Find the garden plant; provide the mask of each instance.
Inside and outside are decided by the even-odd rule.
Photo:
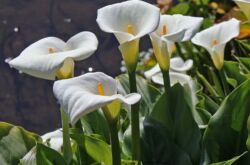
[[[54,81],[52,89],[60,107],[61,117],[61,128],[41,136],[18,126],[3,122],[0,123],[0,165],[6,165],[108,165],[232,165],[250,165],[250,39],[250,0],[219,1],[201,0],[181,0],[176,4],[171,1],[158,1],[158,6],[139,0],[129,0],[113,4],[98,9],[96,21],[100,29],[105,33],[111,33],[116,37],[120,54],[123,59],[122,73],[116,77],[111,77],[102,72],[91,72],[75,76],[74,71],[74,65],[91,56],[98,48],[98,39],[92,32],[84,31],[69,38],[66,42],[56,37],[46,37],[32,44],[22,51],[20,55],[8,62],[9,66],[31,76],[42,79]],[[147,38],[151,48],[147,51],[140,51],[141,37]]]

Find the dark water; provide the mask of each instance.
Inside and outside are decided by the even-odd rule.
[[[77,63],[76,68],[76,76],[87,71],[90,66],[96,71],[102,71],[112,76],[117,76],[120,72],[121,55],[117,49],[118,44],[113,36],[105,33],[100,30],[96,23],[96,12],[98,8],[120,1],[114,0],[0,0],[0,121],[8,122],[25,127],[27,129],[41,134],[55,129],[60,127],[60,119],[59,108],[53,95],[52,90],[53,82],[36,78],[23,74],[19,74],[17,70],[11,68],[3,61],[9,57],[13,58],[19,55],[22,50],[30,44],[44,37],[51,36],[55,36],[66,40],[73,35],[81,31],[92,31],[97,35],[99,42],[99,47],[97,52],[87,60]],[[147,47],[142,42],[142,50]],[[154,3],[154,0],[148,0],[148,2]]]

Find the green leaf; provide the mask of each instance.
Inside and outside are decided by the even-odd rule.
[[[87,156],[91,157],[94,161],[101,163],[103,163],[106,165],[112,165],[112,155],[110,146],[104,141],[96,137],[99,137],[96,135],[90,136],[82,133],[78,133],[76,134],[72,134],[70,135],[72,139],[73,139],[80,145],[84,146],[87,154]],[[85,158],[88,160],[89,160],[89,158]],[[84,141],[84,145],[82,144]]]
[[[204,123],[201,125],[207,125],[209,121],[212,116],[207,110],[200,108],[196,108],[197,111],[199,115],[201,120],[203,120],[200,122]]]
[[[105,142],[101,140],[91,136],[85,135],[85,144],[87,153],[95,160],[98,162],[102,162],[106,165],[112,165],[112,158],[111,149],[109,145]]]
[[[127,156],[131,157],[132,155],[132,139],[131,128],[131,124],[123,134],[122,149],[123,153]]]
[[[249,152],[250,150],[250,115],[248,118],[247,125],[248,133],[248,137],[246,143],[248,150]]]
[[[250,58],[248,57],[239,57],[237,58],[242,65],[247,68],[248,71],[250,71]]]
[[[231,165],[238,160],[248,152],[244,152],[244,153],[229,160],[221,162],[210,164],[213,165]]]
[[[197,108],[201,108],[206,110],[207,111],[211,113],[209,114],[213,114],[218,110],[219,106],[216,102],[213,101],[210,97],[203,93],[201,94],[199,94],[198,97],[199,101],[197,105]]]
[[[121,164],[124,165],[138,165],[138,162],[137,161],[129,160],[125,160],[123,158]]]
[[[198,164],[200,157],[201,146],[200,145],[201,137],[201,133],[198,126],[195,121],[192,112],[192,108],[188,102],[189,99],[185,97],[190,97],[185,91],[183,87],[179,84],[177,84],[171,88],[171,95],[170,100],[171,106],[169,110],[168,108],[165,94],[162,95],[155,105],[153,112],[149,115],[151,116],[144,121],[144,129],[143,144],[146,145],[142,150],[147,155],[143,155],[144,160],[146,163],[151,162],[157,163],[188,164],[189,161],[191,165],[192,164]],[[153,153],[154,157],[149,156]],[[183,159],[178,159],[181,157]]]
[[[27,131],[20,127],[9,124],[8,123],[0,122],[0,163],[1,165],[18,164],[19,160],[20,159],[30,150],[31,150],[33,146],[35,146],[37,141],[40,139],[39,136],[33,133]]]
[[[227,82],[232,86],[235,88],[236,88],[238,84],[237,80],[236,80],[232,78],[226,78]]]
[[[169,14],[178,14],[187,15],[189,10],[189,4],[187,3],[179,3],[179,4],[170,9]]]
[[[104,137],[107,142],[108,142],[110,138],[109,137],[109,131],[108,124],[103,114],[100,110],[96,111],[95,111],[86,115],[82,118],[81,119],[82,124],[84,128],[88,134],[94,134],[96,133]]]
[[[153,119],[148,117],[144,120],[143,126],[144,130],[142,134],[141,146],[142,160],[143,164],[157,165],[162,164],[186,165],[191,165],[193,164],[191,160],[189,155],[180,147],[176,144],[175,145],[174,140],[171,139],[171,135],[168,134],[166,128],[160,123]]]
[[[247,78],[242,71],[239,66],[239,63],[234,61],[225,61],[224,64],[224,68],[227,75],[227,77],[232,78],[230,79],[234,79],[239,83],[237,83],[238,85],[244,82]]]
[[[204,29],[211,27],[213,24],[214,26],[214,20],[211,20],[211,18],[204,18],[203,24],[202,27]]]
[[[250,113],[250,99],[249,101],[250,95],[250,80],[248,80],[243,83],[230,94],[225,98],[217,112],[213,115],[209,122],[208,127],[205,132],[204,137],[204,142],[208,158],[209,158],[211,163],[214,163],[220,161],[227,160],[235,156],[235,154],[240,154],[247,150],[246,146],[247,132],[247,119]]]
[[[36,146],[34,147],[21,159],[20,160],[20,164],[18,165],[37,165],[36,157],[36,153],[37,149],[36,151]]]
[[[193,0],[196,4],[201,5],[201,4],[205,5],[209,5],[207,4],[211,1],[209,0]]]
[[[250,41],[248,40],[237,40],[237,41],[248,53],[250,50]]]
[[[160,95],[161,94],[160,91],[151,85],[148,84],[147,80],[140,76],[137,76],[136,79],[137,86],[138,92],[139,93],[141,94],[142,98],[140,102],[140,113],[143,113],[141,114],[146,115],[150,113],[156,100]],[[129,81],[127,74],[123,74],[119,76],[118,75],[117,79],[124,90],[125,91],[118,91],[121,92],[123,94],[130,94]]]
[[[37,143],[36,150],[36,157],[37,165],[67,165],[66,161],[64,159],[61,154],[54,150],[40,143]]]

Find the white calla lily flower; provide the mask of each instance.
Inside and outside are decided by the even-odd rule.
[[[62,151],[63,143],[63,138],[62,129],[57,129],[59,130],[56,130],[52,132],[47,133],[41,136],[42,139],[44,143],[50,147],[51,148],[55,150],[60,152]]]
[[[167,70],[169,69],[169,57],[172,53],[174,49],[174,43],[177,42],[183,42],[191,39],[196,32],[197,32],[201,25],[203,20],[203,18],[199,17],[195,17],[185,16],[177,14],[178,15],[161,15],[159,25],[156,31],[150,34],[150,36],[156,58],[159,64],[162,69]]]
[[[47,146],[59,152],[62,152],[63,144],[63,140],[62,129],[58,129],[52,132],[47,133],[41,136],[42,140],[43,143]],[[21,159],[20,158],[20,163],[23,164],[28,164],[35,165],[37,161],[36,157],[37,151],[37,149],[35,145],[26,155]]]
[[[122,44],[140,38],[150,33],[156,29],[158,25],[160,16],[160,9],[150,4],[143,1],[137,0],[130,0],[123,2],[109,5],[98,10],[97,18],[97,22],[100,28],[104,31],[108,33],[114,33],[114,34],[121,45]]]
[[[233,38],[238,36],[240,31],[240,23],[239,21],[235,19],[231,19],[231,20],[215,25],[196,34],[192,40],[193,43],[200,46],[204,47],[209,53],[216,68],[219,70],[223,67],[224,59],[224,52],[226,44]]]
[[[157,73],[161,72],[161,70],[159,64],[156,64],[155,66],[148,70],[144,72],[144,75],[146,79],[151,80],[153,75],[157,74]]]
[[[185,16],[178,14],[174,15],[161,15],[159,26],[155,32],[158,36],[160,36],[165,39],[169,41],[176,42],[181,42],[185,41],[190,40],[193,36],[199,29],[203,21],[203,18],[201,17],[197,17]]]
[[[170,74],[170,82],[171,86],[172,86],[177,83],[180,83],[181,85],[188,84],[192,79],[191,77],[185,74],[181,73],[173,72],[168,73]],[[152,76],[152,81],[157,84],[162,85],[164,85],[163,76],[162,78],[162,73],[157,73],[159,74],[154,74],[156,75]]]
[[[170,61],[170,70],[174,72],[186,73],[186,72],[192,68],[193,64],[193,60],[191,59],[189,59],[185,61],[180,57],[173,57],[175,58],[171,58]]]
[[[23,50],[19,56],[10,61],[9,60],[9,65],[25,73],[36,77],[50,80],[54,80],[56,76],[60,76],[72,74],[72,72],[74,65],[74,61],[78,61],[83,60],[87,58],[93,54],[97,48],[98,44],[98,40],[94,34],[90,32],[82,32],[77,34],[72,37],[66,42],[58,38],[54,37],[48,37],[40,40],[32,44],[24,50]]]
[[[160,9],[150,4],[143,1],[137,0],[130,0],[123,2],[109,5],[98,10],[97,17],[97,22],[100,28],[105,32],[114,34],[120,44],[119,48],[121,52],[125,62],[128,70],[134,70],[136,66],[138,58],[139,46],[139,39],[144,36],[154,31],[157,27],[159,23],[160,15]]]
[[[175,57],[170,59],[170,72],[174,72],[185,73],[191,69],[193,65],[193,60],[191,59],[189,59],[185,61],[180,57]],[[152,76],[154,76],[156,74],[161,72],[161,70],[158,64],[157,63],[154,67],[144,73],[144,76],[149,80],[151,80]]]
[[[66,113],[69,117],[71,123],[74,124],[78,121],[80,117],[100,108],[105,106],[109,106],[111,103],[115,103],[120,102],[129,105],[137,103],[141,99],[141,95],[136,93],[132,93],[128,95],[124,96],[117,94],[117,84],[116,80],[109,76],[105,74],[100,72],[94,73],[88,73],[84,75],[77,77],[69,79],[61,80],[55,82],[53,88],[54,93],[60,104],[63,106]]]
[[[178,83],[185,87],[186,85],[188,90],[191,95],[192,103],[194,105],[196,105],[197,99],[195,91],[196,91],[196,87],[195,83],[192,78],[188,75],[181,73],[174,72],[170,72],[169,74],[170,80],[170,85],[172,86]],[[162,73],[159,73],[152,76],[152,81],[157,84],[163,86],[164,84],[163,77]]]
[[[248,19],[249,21],[250,19],[250,0],[234,0],[234,1],[240,8],[244,13]]]
[[[162,40],[162,38],[155,33],[151,33],[150,36],[152,43],[154,54],[159,65],[161,69],[166,71],[169,70],[169,60],[170,56],[168,50],[168,46],[166,41]]]

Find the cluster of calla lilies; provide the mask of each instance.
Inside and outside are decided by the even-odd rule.
[[[174,51],[175,43],[178,43],[190,40],[194,44],[205,48],[208,52],[215,67],[219,72],[223,72],[224,54],[225,47],[228,42],[239,35],[240,29],[240,21],[234,18],[224,22],[215,25],[198,33],[204,18],[179,15],[160,15],[160,9],[155,6],[139,0],[131,0],[114,4],[98,9],[97,22],[102,31],[114,34],[119,43],[119,48],[127,69],[129,79],[130,93],[126,95],[119,94],[120,87],[117,80],[101,72],[87,73],[80,76],[74,77],[74,65],[75,61],[81,61],[91,56],[96,50],[98,46],[98,38],[91,32],[81,32],[73,36],[67,42],[55,37],[48,37],[40,40],[30,45],[17,57],[8,62],[10,66],[17,69],[22,72],[38,78],[50,80],[55,80],[53,88],[54,94],[61,106],[61,112],[62,128],[51,133],[46,134],[42,136],[44,143],[50,138],[50,147],[62,152],[66,161],[70,163],[73,157],[72,152],[72,141],[69,134],[69,127],[75,127],[84,132],[80,119],[84,116],[92,112],[101,108],[109,126],[110,130],[110,142],[112,150],[112,157],[113,165],[117,165],[121,164],[120,149],[118,137],[117,127],[122,104],[128,107],[130,118],[132,146],[132,159],[140,163],[140,136],[139,103],[142,96],[138,92],[136,82],[136,69],[139,56],[139,43],[141,37],[148,35],[151,40],[154,54],[158,64],[151,69],[145,72],[144,75],[148,80],[163,86],[166,93],[166,102],[171,105],[169,100],[171,96],[170,89],[174,84],[179,83],[188,87],[193,101],[196,102],[195,89],[194,80],[186,73],[193,67],[193,60],[189,59],[185,61],[180,57],[171,57]],[[246,0],[236,1],[249,18],[249,5],[246,7],[245,3],[250,3]]]

